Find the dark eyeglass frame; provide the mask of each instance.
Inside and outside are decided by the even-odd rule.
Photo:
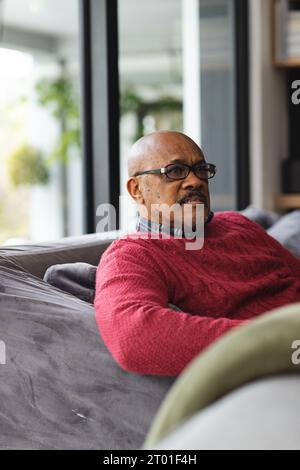
[[[163,168],[150,170],[146,171],[138,172],[134,174],[134,177],[149,174],[165,174],[168,179],[173,181],[176,180],[182,180],[186,179],[189,175],[191,171],[200,179],[208,180],[213,178],[217,171],[216,165],[209,163],[204,162],[200,162],[190,166],[183,163],[172,163]],[[173,178],[168,175],[168,169],[175,166],[179,166],[187,169],[187,172],[185,176],[178,178]],[[210,171],[212,175],[207,178],[200,177],[197,173],[199,171],[204,170]]]

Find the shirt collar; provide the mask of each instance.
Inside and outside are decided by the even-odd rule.
[[[142,216],[138,216],[136,228],[137,232],[144,232],[165,233],[174,236],[182,237],[183,238],[187,236],[190,238],[196,234],[187,233],[185,234],[183,230],[179,228],[168,227],[168,226],[146,219]],[[214,216],[214,212],[210,211],[205,225],[209,224],[212,220]]]

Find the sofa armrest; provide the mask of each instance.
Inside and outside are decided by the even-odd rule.
[[[102,255],[105,250],[114,240],[118,238],[118,232],[109,232],[96,234],[86,235],[79,237],[64,238],[57,242],[44,243],[38,244],[31,244],[20,246],[4,247],[0,249],[0,266],[14,265],[17,268],[25,270],[33,275],[42,279],[47,269],[52,265],[77,262],[83,262],[97,266]]]

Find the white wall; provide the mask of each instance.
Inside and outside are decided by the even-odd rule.
[[[249,0],[250,38],[250,122],[251,203],[258,207],[270,210],[274,209],[274,194],[280,192],[281,160],[287,157],[287,117],[286,94],[286,71],[275,69],[272,64],[272,17],[271,0]]]

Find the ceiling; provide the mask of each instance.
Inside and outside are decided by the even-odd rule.
[[[121,56],[150,58],[162,53],[172,61],[180,58],[182,46],[182,0],[118,0],[119,36],[119,45]],[[0,0],[5,28],[18,29],[55,37],[60,39],[78,37],[80,13],[79,8],[79,0]],[[221,18],[221,25],[217,27],[216,8],[229,4],[227,0],[202,0],[202,20],[204,15],[203,8],[212,8],[212,26],[207,22],[206,28],[207,34],[201,36],[204,44],[203,49],[221,51],[223,56],[222,44],[226,45],[226,39],[224,42],[224,34],[228,33],[228,23],[225,12]],[[207,38],[207,48],[205,44],[204,36]]]
[[[120,49],[133,52],[138,50],[149,51],[174,49],[181,43],[181,6],[182,0],[118,0],[120,44]],[[33,32],[62,37],[74,36],[78,34],[79,12],[79,0],[2,0],[2,5],[4,24],[6,28],[15,28]]]
[[[157,50],[173,51],[181,47],[181,36],[182,14],[181,8],[182,0],[118,0],[119,16],[119,26],[120,48],[121,52],[153,52]]]
[[[44,34],[65,37],[77,35],[79,18],[78,4],[78,0],[2,0],[2,13],[5,27],[9,27]]]

